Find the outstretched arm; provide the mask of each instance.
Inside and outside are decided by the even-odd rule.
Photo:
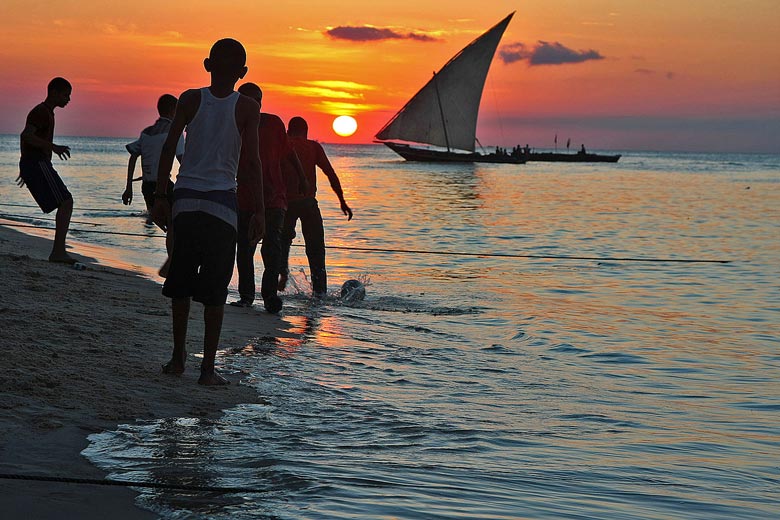
[[[347,204],[344,198],[343,192],[340,181],[335,171],[326,155],[322,146],[318,144],[317,159],[316,164],[328,178],[331,188],[337,196],[340,202],[341,210],[348,219],[348,221],[352,219],[353,213],[351,209]]]

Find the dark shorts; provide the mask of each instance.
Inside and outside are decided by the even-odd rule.
[[[52,165],[50,161],[33,159],[21,159],[19,164],[20,174],[30,192],[42,211],[47,214],[58,208],[65,201],[72,200],[72,196],[62,180]]]
[[[169,273],[162,290],[164,296],[175,298],[189,297],[206,305],[216,306],[225,304],[228,292],[228,285],[232,277],[235,256],[236,240],[236,230],[230,225],[218,218],[203,212],[194,211],[181,213],[174,219],[173,245]]]
[[[142,181],[142,185],[141,189],[146,205],[150,208],[154,206],[155,193],[157,185],[157,181]],[[169,180],[166,192],[167,198],[171,208],[173,204],[173,193],[174,183]]]

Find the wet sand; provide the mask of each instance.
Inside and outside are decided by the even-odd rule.
[[[79,454],[87,444],[87,435],[139,419],[174,417],[219,417],[221,411],[240,403],[261,402],[255,390],[240,384],[241,374],[223,373],[232,383],[227,387],[203,387],[197,384],[203,330],[201,305],[193,304],[190,318],[187,371],[181,376],[162,375],[160,365],[169,359],[171,344],[169,300],[161,295],[159,284],[132,272],[97,264],[96,259],[82,256],[76,243],[69,253],[89,267],[82,271],[46,261],[51,244],[50,239],[30,236],[0,225],[0,344],[3,362],[0,377],[3,398],[0,402],[0,474],[99,479],[106,476]],[[136,493],[127,488],[104,486],[0,479],[0,510],[6,518],[156,518],[132,504]],[[226,306],[220,349],[238,349],[255,336],[286,336],[284,320],[255,309],[236,309]]]

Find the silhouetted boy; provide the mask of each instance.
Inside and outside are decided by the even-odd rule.
[[[154,194],[156,190],[160,156],[176,110],[177,100],[175,96],[168,94],[164,94],[158,99],[157,106],[159,117],[154,124],[144,129],[138,139],[125,146],[130,154],[128,163],[126,187],[121,199],[125,205],[131,204],[133,196],[133,176],[137,159],[141,156],[142,182],[141,190],[148,211],[147,224],[152,222],[151,212],[154,205]],[[172,246],[172,230],[166,234],[166,248],[169,256],[158,272],[160,276],[167,277]],[[176,156],[180,163],[184,152],[184,137],[180,136],[176,150]],[[173,183],[169,181],[166,192],[169,204],[173,204]]]
[[[185,370],[187,326],[191,299],[204,304],[204,350],[199,383],[206,385],[223,385],[229,382],[215,371],[214,363],[221,330],[228,285],[232,276],[235,254],[237,218],[236,179],[240,154],[243,150],[247,162],[246,187],[252,195],[254,213],[249,225],[250,242],[257,243],[262,237],[265,225],[262,191],[262,170],[258,150],[259,107],[257,103],[233,90],[236,82],[246,74],[246,52],[238,40],[222,39],[213,45],[203,67],[211,74],[211,86],[185,91],[180,97],[175,116],[161,153],[153,211],[154,222],[165,232],[173,221],[175,230],[170,269],[162,293],[172,299],[174,349],[171,360],[163,366],[163,373],[178,374]],[[174,189],[174,207],[169,206],[166,192],[178,140],[186,126],[187,140],[181,166]]]
[[[26,185],[36,202],[44,213],[49,213],[56,208],[55,227],[55,236],[52,250],[49,256],[49,261],[73,264],[76,260],[67,254],[65,243],[73,208],[73,197],[51,163],[52,153],[57,154],[61,160],[67,160],[70,156],[70,147],[53,144],[55,122],[53,109],[65,107],[69,103],[72,90],[71,84],[63,78],[57,77],[49,81],[46,99],[31,110],[26,119],[26,123],[20,137],[21,143],[20,174],[19,187]]]
[[[175,96],[168,94],[163,94],[157,102],[157,109],[159,117],[154,124],[143,129],[138,139],[126,145],[126,149],[131,154],[128,162],[126,188],[122,196],[122,200],[125,205],[129,205],[133,198],[133,188],[132,184],[137,158],[141,158],[142,179],[141,190],[150,218],[154,202],[154,194],[156,189],[159,161],[163,145],[166,139],[176,110],[177,100]],[[176,156],[180,163],[184,150],[184,139],[181,135],[176,148]],[[172,204],[173,184],[169,182],[167,193]]]
[[[296,235],[295,228],[299,218],[305,243],[305,249],[309,265],[313,291],[315,296],[322,297],[327,294],[327,278],[325,262],[325,247],[323,221],[316,197],[316,167],[320,168],[328,178],[332,189],[339,199],[341,210],[350,221],[354,215],[345,200],[339,179],[320,144],[307,138],[308,128],[307,122],[302,117],[293,117],[288,124],[288,135],[292,146],[299,158],[308,182],[308,190],[302,194],[292,185],[288,191],[288,206],[282,232],[282,260],[281,273],[278,285],[281,291],[285,288],[289,273],[289,253],[292,241]]]
[[[281,235],[287,204],[287,184],[282,173],[282,163],[288,164],[296,188],[304,190],[305,177],[298,158],[289,144],[283,121],[278,116],[263,111],[260,115],[259,132],[259,148],[264,176],[263,192],[265,204],[266,229],[261,249],[264,268],[261,284],[261,293],[265,309],[270,313],[277,313],[282,309],[283,303],[277,292],[278,280],[282,263],[282,250]],[[237,243],[236,262],[239,277],[238,286],[240,299],[230,304],[241,307],[251,307],[255,297],[255,289],[254,256],[257,244],[250,244],[242,235],[251,215],[251,193],[243,188],[243,168],[240,166],[238,182],[239,234]],[[259,86],[253,83],[244,83],[237,90],[262,105],[262,91]]]

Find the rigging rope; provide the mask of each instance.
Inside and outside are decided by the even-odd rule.
[[[419,250],[411,249],[400,249],[342,246],[326,246],[326,249],[366,252],[416,254],[494,258],[542,259],[561,260],[582,260],[622,262],[671,263],[715,263],[724,264],[731,263],[731,260],[700,259],[668,258],[611,257],[553,255],[545,255],[510,253],[483,253],[448,251]],[[71,233],[82,233],[105,234],[121,236],[129,236],[147,238],[165,238],[165,235],[150,235],[135,233],[112,231],[77,229],[70,229]],[[14,224],[4,223],[0,225],[9,227],[30,228],[50,230],[55,228],[25,224]],[[296,247],[306,247],[302,244],[291,244]]]

